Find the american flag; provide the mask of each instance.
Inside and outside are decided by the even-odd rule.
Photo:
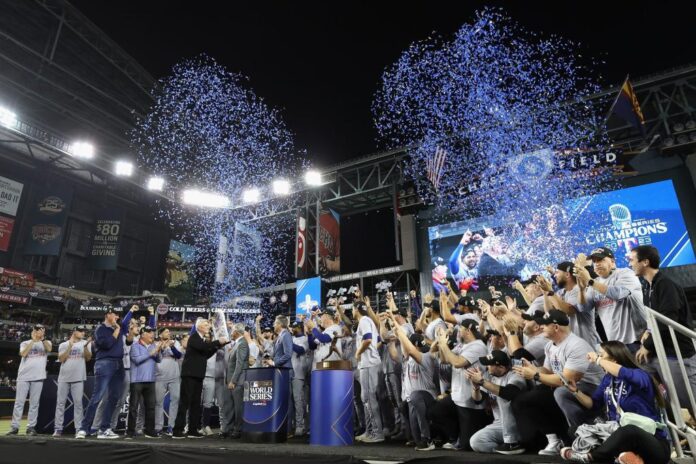
[[[433,155],[428,158],[427,163],[427,177],[436,191],[439,189],[439,185],[442,175],[445,161],[447,153],[444,149],[437,147]]]

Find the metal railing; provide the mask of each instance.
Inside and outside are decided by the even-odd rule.
[[[680,372],[689,401],[687,408],[696,419],[696,400],[692,391],[683,357],[677,339],[677,332],[690,338],[696,350],[696,332],[653,310],[646,307],[647,315],[647,321],[653,340],[660,371],[661,378],[667,389],[669,398],[669,404],[673,417],[669,419],[665,418],[668,427],[673,441],[673,445],[678,458],[688,458],[692,462],[696,463],[696,430],[685,422],[682,412],[682,408],[675,383],[659,329],[659,324],[667,326],[674,348]],[[691,455],[685,456],[681,443],[682,439],[686,439]]]

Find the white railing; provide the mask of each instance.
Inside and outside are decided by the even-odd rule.
[[[686,406],[681,405],[659,329],[660,324],[668,327],[670,336],[673,344],[685,390],[688,395],[690,405],[685,407],[692,412],[692,416],[696,416],[696,400],[693,395],[683,358],[677,339],[677,332],[690,338],[696,350],[696,332],[649,308],[645,308],[647,312],[647,322],[653,339],[655,350],[659,365],[661,378],[667,389],[669,397],[669,406],[673,416],[671,420],[665,419],[669,428],[678,458],[690,458],[690,461],[696,463],[696,430],[685,423],[681,410]],[[681,443],[683,439],[687,440],[691,456],[685,456]]]

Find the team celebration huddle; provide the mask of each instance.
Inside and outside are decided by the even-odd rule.
[[[82,398],[89,360],[94,357],[95,384],[85,410],[82,401],[74,401],[75,438],[124,439],[114,431],[125,401],[129,401],[125,439],[202,438],[237,439],[241,437],[245,372],[251,368],[272,366],[291,369],[289,436],[301,437],[313,433],[309,417],[311,372],[323,361],[350,360],[354,374],[354,413],[355,441],[368,444],[390,440],[426,452],[437,448],[512,455],[533,452],[575,462],[668,463],[672,448],[667,428],[666,401],[651,331],[647,328],[645,306],[689,327],[692,316],[683,290],[659,271],[660,257],[656,248],[646,245],[633,248],[629,257],[630,268],[617,268],[613,251],[605,247],[546,268],[549,276],[535,275],[523,282],[515,281],[508,295],[491,286],[486,298],[475,299],[443,282],[436,298],[427,293],[422,304],[413,292],[407,307],[399,307],[389,291],[373,304],[357,289],[351,298],[330,298],[325,306],[296,317],[276,316],[272,328],[261,329],[261,316],[257,317],[255,327],[229,322],[224,332],[210,330],[215,322],[199,317],[190,333],[175,337],[168,328],[155,329],[154,308],[149,308],[150,317],[133,318],[137,305],[124,314],[110,308],[90,338],[84,326],[76,326],[69,339],[58,347],[59,374],[53,437],[62,437],[67,397]],[[28,435],[34,435],[50,343],[44,339],[45,328],[36,324],[29,339],[21,343],[17,391],[10,435],[17,434],[25,402],[29,397]],[[678,394],[686,402],[696,383],[696,354],[691,340],[677,333],[675,346],[667,328],[661,338],[674,376]],[[676,365],[677,348],[684,360],[684,373]]]

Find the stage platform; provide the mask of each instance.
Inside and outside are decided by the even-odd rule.
[[[442,450],[419,452],[400,443],[362,444],[344,447],[324,447],[310,446],[305,440],[295,439],[285,444],[264,445],[243,443],[238,440],[204,439],[173,440],[168,437],[156,440],[143,438],[132,440],[98,440],[94,438],[79,440],[69,437],[55,439],[49,436],[27,437],[21,435],[14,437],[0,437],[0,461],[4,464],[50,464],[54,463],[137,464],[216,464],[228,461],[237,464],[357,464],[366,463],[373,464],[414,462],[426,464],[431,463],[482,463],[489,464],[554,463],[563,462],[558,458],[552,458],[529,454],[513,456],[490,455]]]

